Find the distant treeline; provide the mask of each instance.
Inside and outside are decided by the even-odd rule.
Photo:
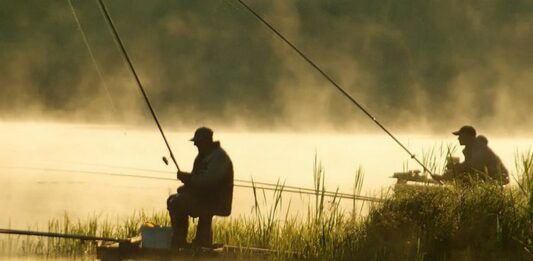
[[[456,125],[466,122],[479,126],[502,128],[518,122],[523,126],[532,126],[529,103],[533,99],[532,76],[533,60],[533,3],[528,0],[462,1],[457,0],[365,1],[321,1],[317,0],[271,1],[246,1],[298,46],[372,112],[389,126],[404,128],[414,123],[436,129],[452,122]],[[114,0],[107,4],[135,65],[157,110],[165,122],[176,125],[204,123],[244,125],[251,128],[278,127],[300,128],[325,124],[337,128],[372,125],[306,63],[254,18],[234,0],[162,1],[136,1]],[[0,8],[0,80],[0,117],[15,118],[35,115],[90,120],[130,121],[147,115],[139,93],[114,43],[96,2],[72,0],[116,107],[114,111],[83,42],[67,0],[61,1],[0,1]]]

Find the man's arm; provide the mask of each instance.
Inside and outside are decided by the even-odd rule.
[[[444,174],[442,176],[442,180],[452,180],[458,177],[459,173],[464,173],[465,171],[468,167],[468,163],[467,162],[457,163],[452,163],[454,162],[450,163],[446,166],[446,170]]]

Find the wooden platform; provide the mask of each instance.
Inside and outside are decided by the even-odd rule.
[[[104,261],[131,260],[172,260],[189,259],[193,258],[197,260],[209,259],[213,258],[220,259],[234,259],[238,257],[258,259],[265,258],[271,255],[280,254],[286,255],[293,258],[298,258],[300,255],[295,252],[282,252],[274,250],[261,248],[234,246],[230,245],[216,244],[211,248],[191,248],[169,249],[158,249],[142,248],[139,241],[136,237],[129,242],[116,243],[118,242],[98,242],[97,249],[97,259]]]
[[[96,250],[97,254],[97,259],[104,261],[131,260],[139,259],[148,260],[171,260],[180,259],[180,257],[185,257],[189,258],[194,257],[216,257],[224,253],[224,249],[222,245],[216,246],[213,248],[178,249],[158,249],[144,248],[140,247],[140,241],[138,242],[127,243],[105,242],[99,242]]]

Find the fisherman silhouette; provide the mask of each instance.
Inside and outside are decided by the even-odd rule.
[[[496,182],[497,184],[504,185],[509,183],[509,177],[508,172],[501,160],[488,146],[488,139],[482,135],[476,136],[476,130],[471,126],[466,125],[462,127],[457,131],[453,132],[454,135],[458,136],[459,144],[466,147],[462,150],[465,160],[460,163],[450,165],[445,173],[441,176],[435,176],[434,178],[438,180],[449,181],[454,180],[464,184],[472,184],[475,182]]]
[[[195,238],[192,243],[193,247],[212,247],[212,219],[214,215],[223,216],[229,216],[231,212],[233,192],[233,166],[231,160],[225,151],[221,147],[218,141],[212,142],[213,131],[205,127],[201,127],[196,130],[194,136],[191,140],[198,149],[198,154],[194,162],[192,173],[178,171],[177,178],[185,184],[177,189],[177,193],[170,196],[167,201],[167,207],[171,220],[173,231],[172,246],[175,248],[182,248],[190,246],[186,240],[188,229],[189,216],[199,218],[197,230]]]

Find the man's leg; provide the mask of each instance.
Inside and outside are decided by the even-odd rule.
[[[172,227],[173,231],[172,244],[173,247],[179,247],[186,246],[187,242],[186,239],[188,231],[188,220],[187,203],[184,199],[183,195],[179,194],[173,194],[168,198],[167,203],[167,208],[169,212]]]
[[[197,232],[194,240],[194,244],[198,246],[207,247],[211,247],[212,245],[212,221],[213,215],[205,214],[207,215],[203,215],[199,216],[199,220],[197,230]]]

